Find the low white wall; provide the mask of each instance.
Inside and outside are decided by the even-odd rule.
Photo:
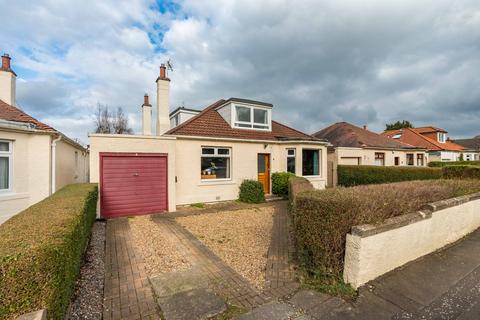
[[[474,194],[433,203],[426,206],[424,210],[414,213],[388,219],[382,225],[363,225],[352,228],[352,233],[347,235],[344,271],[343,275],[345,282],[349,283],[356,288],[408,262],[435,251],[461,238],[480,227],[480,193]]]

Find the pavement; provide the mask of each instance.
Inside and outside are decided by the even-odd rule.
[[[302,289],[291,298],[275,305],[263,306],[236,318],[240,320],[269,319],[320,319],[324,320],[351,319],[361,320],[392,319],[455,319],[459,320],[480,319],[480,229],[479,229],[453,245],[439,251],[418,259],[371,282],[360,288],[358,298],[352,303],[314,291]],[[274,315],[269,318],[263,315]]]

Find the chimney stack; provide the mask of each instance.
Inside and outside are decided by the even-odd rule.
[[[149,98],[148,94],[144,94],[144,103],[142,106],[142,119],[143,135],[150,135],[152,134],[151,129],[152,107],[149,102]]]
[[[157,136],[161,136],[170,129],[169,108],[169,99],[170,79],[167,77],[165,64],[161,64],[160,69],[160,74],[156,81],[157,83],[157,110],[156,133]]]
[[[6,53],[2,55],[2,63],[0,69],[0,99],[6,103],[10,105],[15,106],[16,102],[15,103],[16,95],[16,76],[15,72],[11,68],[11,57]]]

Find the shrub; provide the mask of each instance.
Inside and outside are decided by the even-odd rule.
[[[454,166],[446,166],[442,168],[443,177],[447,179],[457,178],[460,179],[480,179],[480,166],[458,165]]]
[[[48,310],[49,318],[62,319],[74,289],[76,278],[79,272],[83,255],[89,239],[91,228],[96,216],[97,188],[94,184],[76,184],[64,187],[53,195],[32,206],[5,222],[0,228],[0,318],[13,318],[17,315],[44,308]]]
[[[289,187],[288,182],[290,177],[296,176],[292,173],[286,172],[275,172],[277,173],[273,173],[271,177],[272,181],[272,192],[273,194],[281,196],[285,198],[288,197],[288,193]]]
[[[343,268],[346,236],[355,225],[380,223],[388,218],[416,211],[422,208],[427,203],[455,197],[480,191],[480,180],[433,180],[431,181],[415,181],[378,185],[370,185],[347,188],[342,187],[323,190],[305,191],[297,195],[293,208],[294,231],[299,262],[311,274],[321,278],[338,279],[340,284]]]
[[[480,166],[480,161],[457,161],[447,162],[435,161],[431,161],[433,162],[429,162],[428,165],[430,167],[441,167],[450,166],[455,165],[453,166],[460,165],[471,165]]]
[[[254,180],[244,180],[240,186],[239,195],[239,200],[243,202],[250,203],[260,203],[265,201],[265,198],[263,190],[263,186],[261,182]]]
[[[302,177],[298,177],[294,176],[289,179],[289,183],[288,185],[289,189],[288,193],[289,197],[289,201],[291,205],[295,202],[296,198],[297,195],[301,192],[305,191],[314,190],[313,186],[306,178]]]
[[[403,167],[381,166],[370,166],[338,165],[338,184],[346,187],[360,185],[407,181],[416,180],[441,179],[442,175],[442,172],[440,168],[417,167]]]

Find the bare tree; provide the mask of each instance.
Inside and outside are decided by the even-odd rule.
[[[114,133],[119,134],[132,134],[133,130],[128,126],[128,120],[124,113],[122,108],[118,107],[117,111],[115,113],[113,118],[112,119],[112,124],[114,132]]]
[[[128,126],[128,120],[124,113],[122,108],[120,107],[113,113],[109,110],[108,106],[99,104],[98,103],[95,121],[96,130],[95,128],[96,133],[124,134],[132,134],[133,130]]]

